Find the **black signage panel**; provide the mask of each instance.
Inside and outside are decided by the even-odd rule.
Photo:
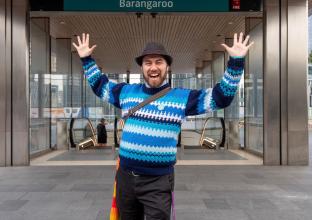
[[[230,11],[262,11],[262,0],[229,0],[230,8],[229,6]]]
[[[107,12],[219,12],[262,11],[262,0],[30,0],[30,11],[81,11],[90,12],[94,11]]]
[[[64,1],[62,0],[30,0],[30,10],[33,11],[64,11]]]

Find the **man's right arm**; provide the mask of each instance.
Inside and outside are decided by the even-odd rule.
[[[95,94],[96,95],[103,100],[107,101],[112,104],[116,107],[121,108],[119,101],[119,96],[121,91],[123,87],[127,83],[120,83],[118,84],[109,80],[106,75],[102,73],[95,62],[95,60],[90,56],[85,57],[81,58],[83,66],[84,73],[87,80],[91,88]]]
[[[82,39],[78,35],[77,38],[78,45],[73,42],[73,45],[76,49],[80,58],[81,58],[83,65],[84,72],[88,82],[92,89],[95,94],[99,97],[104,100],[108,100],[108,102],[119,108],[121,108],[119,101],[119,97],[121,90],[125,83],[121,83],[119,84],[109,81],[106,75],[101,72],[91,55],[96,47],[96,44],[90,47],[89,42],[89,34],[82,33]]]

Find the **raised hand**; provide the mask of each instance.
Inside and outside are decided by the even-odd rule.
[[[90,49],[89,44],[89,34],[82,33],[82,42],[80,36],[77,36],[78,44],[77,46],[73,41],[73,46],[75,47],[80,57],[81,58],[85,57],[90,56],[96,47],[96,45],[93,45]]]
[[[249,39],[249,34],[243,42],[243,33],[240,33],[239,40],[236,32],[234,35],[233,44],[233,45],[234,46],[230,47],[225,44],[221,44],[226,50],[229,54],[229,55],[233,57],[237,56],[241,57],[245,57],[249,49],[253,44],[255,42],[251,42],[248,46],[247,44]]]

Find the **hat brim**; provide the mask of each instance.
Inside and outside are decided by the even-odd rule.
[[[146,54],[139,56],[135,58],[136,63],[140,66],[142,66],[143,60],[144,57],[148,55],[158,55],[164,57],[164,58],[169,66],[171,66],[173,59],[172,57],[168,55],[158,54],[153,53],[151,54]]]

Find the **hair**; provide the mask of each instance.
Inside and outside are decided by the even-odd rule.
[[[104,123],[106,121],[104,120],[106,119],[102,118],[101,117],[100,122]]]

